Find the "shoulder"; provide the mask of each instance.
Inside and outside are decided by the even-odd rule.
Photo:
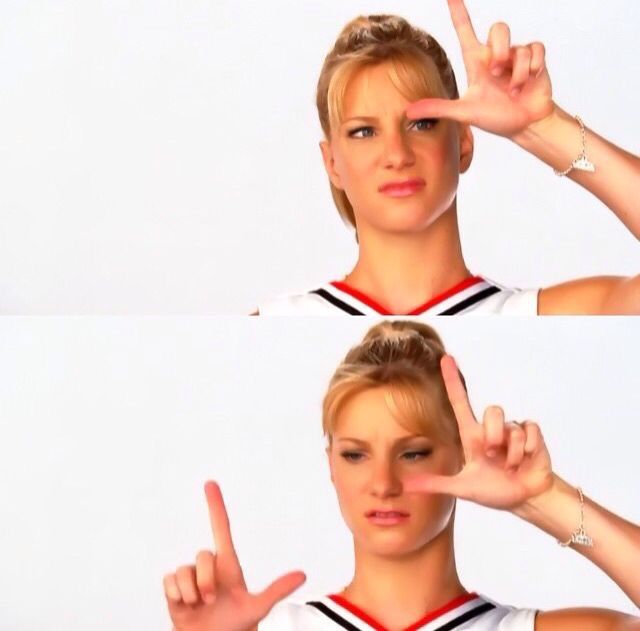
[[[477,618],[473,624],[459,626],[460,630],[479,631],[535,631],[536,627],[536,618],[538,611],[532,608],[522,608],[501,604],[485,596],[480,596],[485,603],[492,606],[483,615]]]
[[[640,275],[633,277],[611,276],[602,276],[578,279],[566,282],[545,288],[540,291],[539,312],[544,315],[634,314],[640,314]]]
[[[508,287],[486,277],[481,276],[483,283],[479,284],[477,290],[477,296],[482,298],[458,313],[471,315],[478,314],[523,315],[538,315],[539,288],[528,288],[524,289],[512,287]]]
[[[540,612],[537,617],[535,631],[572,631],[576,629],[583,631],[640,631],[640,618],[635,617],[611,610],[594,608],[573,608],[567,609]]]

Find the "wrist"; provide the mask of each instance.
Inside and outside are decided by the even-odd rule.
[[[552,107],[549,113],[542,118],[530,124],[522,130],[510,137],[513,142],[524,148],[531,145],[532,143],[553,133],[553,128],[562,122],[571,121],[575,122],[572,117],[555,103],[552,100]]]
[[[558,499],[564,496],[571,496],[577,492],[574,488],[554,473],[552,473],[552,478],[548,487],[540,493],[528,499],[524,502],[513,509],[512,512],[519,517],[527,521],[533,521],[541,515],[547,514],[557,503]]]

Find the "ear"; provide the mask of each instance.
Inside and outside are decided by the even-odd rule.
[[[340,176],[335,169],[335,162],[332,148],[330,142],[326,140],[324,140],[319,143],[325,168],[333,186],[341,190],[344,190],[340,180]]]
[[[471,130],[471,126],[467,124],[460,124],[459,127],[460,149],[460,165],[459,172],[464,173],[467,171],[471,164],[474,152],[474,138]]]

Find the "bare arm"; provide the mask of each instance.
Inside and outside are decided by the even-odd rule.
[[[640,188],[640,158],[620,148],[586,127],[586,136],[587,156],[595,166],[595,173],[573,169],[567,176],[600,199],[623,223],[637,239],[640,239],[640,204],[638,199]],[[582,143],[579,125],[575,118],[554,103],[554,108],[551,114],[544,119],[530,125],[523,131],[511,138],[514,142],[555,169],[561,171],[565,170],[582,151]]]
[[[607,276],[577,279],[545,288],[540,291],[538,305],[538,314],[543,315],[625,315],[640,314],[640,275],[631,277]]]
[[[586,557],[601,569],[620,586],[636,606],[640,607],[640,580],[637,575],[640,564],[640,527],[617,516],[585,496],[584,520],[586,530],[593,540],[593,547],[571,544],[575,551]],[[518,516],[548,533],[558,540],[566,541],[578,525],[580,517],[578,491],[555,474],[553,482],[548,490],[537,496],[532,498],[513,511]]]

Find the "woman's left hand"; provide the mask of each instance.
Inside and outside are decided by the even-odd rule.
[[[444,493],[497,509],[514,510],[520,507],[526,502],[550,489],[554,478],[549,455],[538,425],[532,421],[505,423],[504,411],[499,407],[493,406],[486,408],[482,424],[477,421],[472,410],[453,357],[446,355],[441,359],[441,369],[448,396],[457,420],[465,462],[463,468],[453,476],[430,474],[423,474],[405,480],[404,490],[410,492]]]
[[[467,75],[468,88],[466,93],[458,100],[430,98],[412,103],[405,112],[409,119],[436,118],[445,118],[472,125],[494,134],[511,138],[523,132],[527,127],[544,119],[551,115],[555,107],[552,97],[552,86],[545,62],[545,48],[542,43],[536,42],[523,46],[512,46],[510,40],[510,30],[507,24],[500,22],[493,25],[486,44],[481,43],[476,36],[469,14],[462,0],[447,0],[453,23],[460,42]]]

